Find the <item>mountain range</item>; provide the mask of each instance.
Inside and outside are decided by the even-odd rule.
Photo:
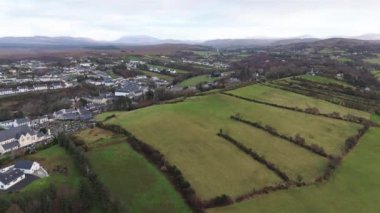
[[[300,43],[309,43],[324,40],[324,39],[308,37],[306,36],[290,38],[257,38],[235,39],[220,39],[201,41],[180,40],[168,39],[161,39],[150,36],[143,35],[139,36],[125,36],[113,41],[100,41],[87,38],[77,37],[50,37],[44,36],[22,37],[0,37],[0,47],[81,47],[104,46],[140,46],[149,45],[172,44],[193,44],[209,46],[217,48],[240,47],[254,47],[273,46],[286,45]],[[340,37],[342,38],[354,40],[363,40],[371,42],[380,40],[380,34],[368,34],[352,37]]]

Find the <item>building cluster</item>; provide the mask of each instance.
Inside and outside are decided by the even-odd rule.
[[[48,176],[47,172],[44,169],[38,162],[26,160],[17,160],[14,165],[9,166],[5,168],[0,169],[0,191],[3,191],[11,189],[12,187],[21,182],[29,177],[41,177],[41,175],[37,172],[41,172],[45,175],[43,176]]]
[[[201,65],[217,68],[223,68],[221,69],[229,68],[229,65],[221,62],[210,62],[206,60],[200,60],[194,61],[196,60],[191,60],[183,58],[182,59],[182,63],[187,63],[192,64]]]
[[[40,91],[49,90],[54,90],[58,89],[67,88],[71,86],[60,82],[55,82],[57,83],[45,84],[36,84],[29,86],[18,86],[15,88],[0,88],[0,96],[5,95],[19,94],[23,93]]]
[[[119,87],[115,89],[115,96],[122,96],[127,97],[131,99],[141,96],[150,89],[149,88],[149,87],[140,82],[133,81],[129,80],[126,80],[121,83]]]
[[[45,141],[51,138],[50,130],[49,130],[45,133],[41,131],[37,131],[33,130],[30,126],[26,125],[21,125],[23,126],[14,127],[0,131],[0,154],[4,154],[21,148],[27,148],[27,147],[35,145],[37,143]]]

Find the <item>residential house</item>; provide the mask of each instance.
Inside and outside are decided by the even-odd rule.
[[[4,171],[0,171],[0,190],[6,190],[13,186],[24,179],[25,179],[25,172],[24,174],[21,170],[13,168],[10,168]]]
[[[49,130],[47,135],[40,132],[37,132],[33,130],[28,126],[27,125],[23,125],[23,126],[16,127],[0,131],[0,154],[3,154],[24,147],[43,141],[51,137],[49,133],[51,132]]]
[[[41,168],[40,164],[34,161],[24,160],[17,160],[14,166],[15,169],[19,169],[20,170],[26,174],[32,174]]]
[[[130,81],[126,81],[123,85],[115,90],[115,96],[123,96],[132,99],[136,97],[141,96],[145,93],[144,92],[148,91],[148,87],[144,87],[139,84],[135,82]]]
[[[50,89],[59,89],[63,88],[62,84],[60,82],[58,83],[53,83],[50,85]]]
[[[25,125],[27,126],[31,126],[31,120],[28,118],[18,118],[20,119],[9,120],[0,122],[0,127],[7,128],[17,127]]]
[[[0,89],[0,95],[7,95],[15,93],[14,92],[12,88],[2,88],[4,89]]]
[[[33,85],[33,89],[36,91],[41,90],[47,90],[48,88],[49,87],[45,84],[39,84],[37,85]]]
[[[31,91],[28,86],[18,86],[17,88],[17,92],[21,93],[26,92],[27,92]]]

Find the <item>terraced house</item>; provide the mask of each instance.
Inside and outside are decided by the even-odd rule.
[[[32,130],[29,126],[25,126],[14,127],[16,128],[11,128],[6,130],[0,131],[0,154],[2,154],[16,150],[20,148],[27,147],[36,143],[41,142],[50,138],[51,137],[50,132],[49,130],[47,134],[46,134]]]

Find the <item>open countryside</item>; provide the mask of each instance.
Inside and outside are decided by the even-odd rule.
[[[99,0],[24,1],[0,0],[0,148],[0,213],[288,213],[379,213],[380,207],[380,30],[378,26],[380,1],[364,0],[327,1],[321,0],[306,1],[284,0],[280,1],[214,0],[193,1],[146,0],[142,1],[120,0],[105,1]]]

